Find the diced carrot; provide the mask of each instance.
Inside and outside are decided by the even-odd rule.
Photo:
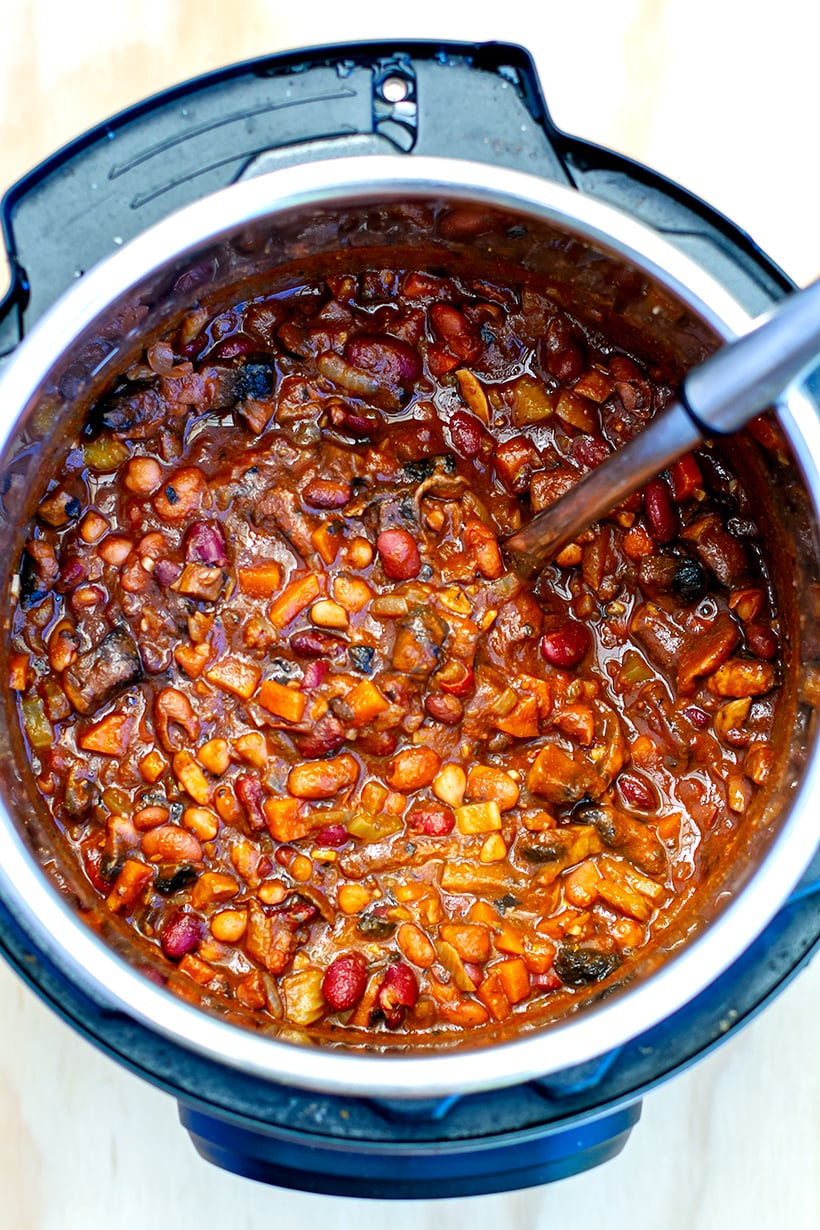
[[[490,934],[487,927],[479,923],[444,924],[440,929],[440,933],[443,940],[454,948],[463,961],[482,963],[488,959],[490,954]]]
[[[656,550],[656,544],[646,528],[641,524],[636,524],[625,533],[623,539],[623,551],[632,560],[637,562],[645,556],[653,554]]]
[[[681,458],[672,465],[669,471],[669,476],[674,500],[679,503],[693,497],[698,490],[702,489],[703,481],[701,473],[694,456],[690,453]]]
[[[214,978],[217,972],[211,966],[189,952],[179,963],[178,968],[200,985],[207,986]]]
[[[158,749],[154,749],[143,757],[139,764],[140,773],[147,782],[152,783],[158,780],[169,765]]]
[[[212,652],[210,644],[205,642],[195,645],[180,644],[174,650],[174,656],[177,663],[190,678],[195,679],[199,677],[207,664]]]
[[[311,544],[318,553],[323,562],[328,565],[334,562],[339,551],[344,541],[344,529],[343,524],[340,520],[323,521],[311,534]]]
[[[111,912],[117,913],[123,908],[127,908],[134,904],[142,891],[152,879],[154,873],[152,868],[146,864],[134,859],[128,859],[123,866],[107,899],[107,906]]]
[[[514,737],[521,738],[533,738],[539,735],[539,718],[538,703],[535,696],[528,695],[521,698],[512,710],[506,716],[496,719],[495,724],[499,730]]]
[[[269,621],[276,629],[282,629],[318,597],[324,590],[325,578],[314,573],[310,573],[293,579],[282,593],[271,605],[268,612]]]
[[[520,957],[511,957],[498,962],[492,966],[491,972],[497,974],[506,997],[511,1004],[516,1004],[527,998],[530,993],[530,976],[525,963]]]
[[[230,655],[217,661],[205,674],[205,678],[220,688],[239,696],[244,699],[248,699],[256,692],[261,676],[261,669],[257,666]]]
[[[129,744],[134,721],[134,715],[123,713],[112,713],[92,725],[78,740],[80,747],[85,750],[113,756],[123,756]]]
[[[345,699],[353,714],[353,724],[357,727],[365,726],[381,713],[389,709],[389,703],[379,690],[370,680],[364,679],[355,686],[347,695]]]
[[[271,835],[277,841],[285,843],[306,837],[310,831],[310,825],[306,818],[300,816],[300,802],[296,799],[287,797],[266,799],[263,804],[263,809]]]
[[[496,965],[489,970],[478,988],[476,994],[495,1020],[500,1021],[504,1020],[510,1015],[511,1005]]]
[[[466,916],[468,921],[478,923],[483,923],[491,927],[497,927],[500,921],[500,917],[497,910],[491,904],[477,899],[471,906]]]
[[[29,655],[25,653],[11,653],[9,657],[9,689],[13,691],[24,691],[27,685],[29,662]]]
[[[551,941],[543,937],[535,935],[527,935],[525,942],[525,951],[523,955],[523,959],[529,970],[533,973],[545,974],[552,968],[555,955],[555,946]]]
[[[238,568],[239,587],[242,592],[253,597],[268,597],[277,592],[281,584],[282,574],[281,566],[273,560]]]
[[[521,955],[524,951],[524,942],[522,934],[515,928],[505,923],[497,933],[494,940],[496,949],[500,952],[512,955]]]
[[[261,684],[257,698],[260,705],[270,713],[285,720],[296,723],[300,722],[304,715],[307,703],[307,697],[304,692],[281,684],[269,678]]]

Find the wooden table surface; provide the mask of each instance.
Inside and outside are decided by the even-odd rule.
[[[5,0],[0,58],[0,189],[85,128],[154,91],[232,61],[298,46],[357,39],[422,37],[520,41],[534,53],[555,121],[566,130],[629,154],[680,181],[740,223],[801,284],[820,273],[817,130],[820,113],[816,65],[820,17],[801,0],[738,5],[727,0],[577,0],[572,4],[418,2],[401,10],[381,4],[278,6],[264,0],[228,5],[222,0],[128,0],[105,4],[87,0]],[[345,1230],[387,1225],[398,1230],[554,1227],[581,1222],[608,1230],[711,1230],[721,1228],[815,1230],[820,1223],[820,1065],[817,1044],[820,1009],[820,965],[814,964],[758,1019],[703,1063],[646,1099],[643,1118],[621,1158],[596,1171],[546,1188],[464,1201],[388,1203],[339,1200],[266,1188],[217,1171],[198,1159],[177,1122],[174,1103],[94,1051],[39,1003],[4,966],[0,971],[0,1224],[1,1230],[87,1230],[91,1227],[255,1230],[268,1224],[298,1221]]]

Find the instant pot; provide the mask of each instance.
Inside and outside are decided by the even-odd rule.
[[[422,202],[434,199],[485,210],[499,239],[491,253],[480,229],[453,241],[447,253],[456,263],[470,252],[532,269],[548,258],[559,295],[573,285],[579,307],[641,303],[629,326],[674,347],[680,363],[690,363],[786,295],[793,284],[739,229],[681,188],[620,156],[559,133],[551,123],[530,56],[517,46],[416,43],[338,46],[275,56],[217,72],[146,101],[86,134],[16,184],[3,201],[3,224],[13,283],[0,309],[2,492],[3,585],[8,584],[28,497],[57,440],[55,425],[75,418],[151,330],[159,330],[204,287],[236,285],[278,262],[345,242],[351,254],[409,244]],[[274,1184],[333,1194],[402,1198],[469,1195],[518,1188],[576,1174],[618,1154],[638,1119],[643,1095],[709,1051],[763,1007],[807,963],[820,941],[820,865],[812,807],[820,766],[816,748],[817,525],[820,384],[809,383],[791,394],[780,417],[792,454],[770,481],[783,522],[795,620],[792,728],[778,786],[736,866],[717,870],[702,929],[645,980],[554,1027],[499,1046],[421,1056],[367,1055],[292,1046],[241,1030],[167,994],[153,970],[128,960],[78,918],[84,890],[63,870],[62,893],[38,866],[54,859],[23,779],[21,742],[8,713],[0,724],[0,950],[20,974],[68,1023],[125,1066],[177,1097],[182,1121],[203,1157],[231,1171]]]

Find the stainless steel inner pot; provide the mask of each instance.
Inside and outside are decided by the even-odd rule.
[[[610,207],[529,175],[451,159],[367,157],[315,163],[262,176],[203,199],[141,235],[75,283],[13,354],[0,376],[0,464],[4,477],[0,526],[0,567],[7,607],[13,597],[24,528],[63,441],[106,385],[199,298],[217,301],[313,276],[335,259],[339,268],[363,268],[417,251],[427,267],[485,272],[497,280],[536,276],[561,304],[589,323],[613,321],[622,341],[680,373],[723,341],[747,329],[751,319],[717,282],[652,231]],[[29,777],[12,699],[0,711],[0,896],[41,951],[105,1009],[126,1014],[186,1048],[258,1077],[328,1093],[411,1098],[498,1088],[577,1065],[632,1039],[684,1005],[731,965],[770,921],[808,864],[819,839],[811,804],[820,772],[817,744],[817,650],[820,421],[807,391],[795,387],[778,410],[790,458],[756,462],[768,518],[778,525],[769,545],[781,562],[779,599],[792,629],[787,687],[792,701],[777,774],[760,811],[744,829],[732,859],[715,869],[695,919],[665,935],[664,946],[617,989],[564,1019],[502,1043],[417,1054],[376,1054],[298,1044],[240,1027],[169,992],[143,957],[136,958],[122,929],[83,918],[94,902],[90,887],[62,861],[60,843],[44,819]]]

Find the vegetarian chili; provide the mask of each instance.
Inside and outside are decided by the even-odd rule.
[[[23,554],[12,626],[11,674],[38,792],[107,913],[162,955],[179,994],[197,989],[269,1027],[307,1027],[316,1038],[380,1046],[453,1042],[522,1029],[621,977],[685,909],[721,848],[747,817],[771,770],[782,666],[778,622],[752,500],[723,455],[708,446],[685,458],[572,544],[533,583],[520,580],[506,565],[501,541],[630,437],[672,395],[661,374],[577,322],[539,290],[398,268],[336,275],[216,313],[199,307],[153,346],[92,411],[42,497]]]

